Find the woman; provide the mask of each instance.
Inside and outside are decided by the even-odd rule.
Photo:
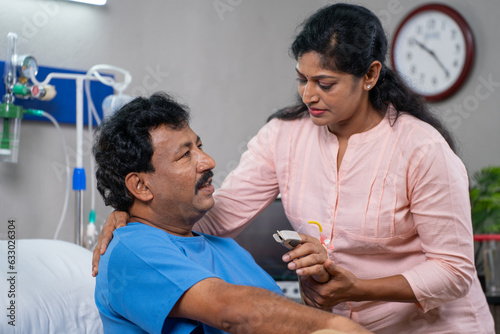
[[[373,13],[359,5],[335,4],[320,10],[308,19],[291,47],[297,63],[296,72],[301,100],[299,105],[278,111],[250,142],[237,168],[230,174],[216,193],[215,206],[197,226],[199,230],[221,236],[235,236],[280,193],[287,217],[296,230],[308,220],[318,221],[331,236],[328,260],[323,264],[331,277],[327,283],[318,283],[308,275],[312,275],[311,263],[301,258],[305,253],[300,247],[286,254],[283,259],[299,274],[306,303],[350,317],[372,331],[379,333],[493,333],[493,321],[476,275],[473,260],[473,244],[468,191],[468,178],[463,164],[453,151],[453,140],[438,120],[432,116],[421,98],[413,93],[393,71],[386,66],[387,41],[381,23]]]

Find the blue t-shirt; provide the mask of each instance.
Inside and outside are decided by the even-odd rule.
[[[125,227],[115,230],[113,238],[105,254],[101,257],[96,282],[95,299],[104,328],[105,333],[118,333],[122,334],[135,333],[223,333],[225,332],[189,319],[175,318],[166,318],[182,294],[198,282],[209,277],[217,277],[229,283],[264,288],[282,295],[281,290],[274,281],[262,268],[258,266],[250,254],[231,239],[212,236],[193,232],[194,237],[180,237],[141,223],[130,223]]]

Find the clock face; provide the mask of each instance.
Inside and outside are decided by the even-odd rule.
[[[473,44],[472,37],[468,28],[464,30],[465,21],[455,12],[451,8],[440,5],[429,5],[419,9],[411,14],[403,22],[397,32],[393,42],[392,51],[393,66],[415,91],[430,100],[439,100],[449,96],[458,89],[465,79],[472,65]]]

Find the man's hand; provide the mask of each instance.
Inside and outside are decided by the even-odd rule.
[[[327,250],[318,239],[308,235],[300,234],[302,241],[297,247],[283,256],[283,261],[288,263],[288,268],[291,270],[296,270],[297,275],[302,276],[311,276],[316,281],[322,283],[327,282],[330,278],[330,274],[325,270],[324,262],[328,259]]]
[[[98,269],[100,256],[104,254],[107,248],[113,237],[114,230],[120,227],[124,227],[128,223],[129,217],[128,212],[118,211],[113,211],[108,217],[99,235],[97,244],[93,252],[92,265],[92,276],[96,276],[98,273]]]

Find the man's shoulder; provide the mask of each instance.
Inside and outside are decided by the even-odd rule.
[[[168,236],[167,232],[158,229],[141,223],[129,223],[127,226],[116,229],[113,233],[113,238],[108,247],[108,250],[105,254],[109,251],[111,256],[125,256],[133,254],[140,255],[146,255],[151,253],[166,252],[175,247]]]
[[[237,242],[232,238],[216,236],[204,233],[195,231],[192,231],[197,235],[204,238],[204,239],[208,242],[215,244],[227,245],[232,246],[234,245],[238,246]]]
[[[168,241],[168,233],[159,229],[153,227],[145,224],[132,222],[128,224],[124,227],[116,229],[113,233],[114,239],[117,241],[124,243],[132,243],[132,244],[148,242],[161,242]]]
[[[195,232],[204,238],[205,242],[209,244],[211,249],[216,249],[224,253],[230,257],[234,257],[242,259],[248,257],[253,262],[254,260],[248,251],[240,245],[232,238],[215,236],[199,232]]]

